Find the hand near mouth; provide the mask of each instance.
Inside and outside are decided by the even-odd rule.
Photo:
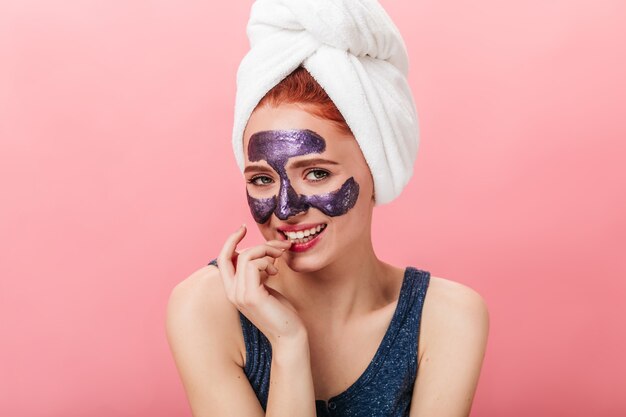
[[[221,274],[228,299],[266,336],[273,346],[279,339],[282,343],[292,338],[296,339],[306,335],[306,328],[292,304],[280,293],[264,284],[269,275],[274,275],[279,272],[273,262],[285,252],[291,245],[291,241],[273,240],[237,252],[236,247],[246,234],[246,227],[242,226],[228,237],[217,259],[217,264]]]

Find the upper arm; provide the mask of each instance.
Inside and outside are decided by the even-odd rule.
[[[218,269],[213,266],[206,266],[195,272],[172,290],[168,301],[166,327],[167,338],[194,417],[225,415],[242,415],[254,417],[264,416],[263,410],[242,368],[236,361],[238,352],[231,325],[236,309],[227,299]]]
[[[437,284],[428,290],[423,308],[422,321],[422,330],[426,332],[427,342],[419,366],[411,402],[410,417],[436,416],[443,417],[465,417],[469,416],[481,369],[487,342],[489,327],[489,313],[485,302],[481,296],[471,288],[448,280],[437,279]]]

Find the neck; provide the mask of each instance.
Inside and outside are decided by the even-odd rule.
[[[397,269],[377,259],[370,240],[366,240],[367,244],[350,247],[350,256],[340,256],[322,268],[314,271],[295,271],[280,257],[275,264],[279,270],[279,274],[271,278],[271,286],[277,290],[291,302],[305,322],[314,323],[325,326],[334,326],[339,328],[353,317],[361,315],[388,304],[396,294],[390,287],[390,277],[398,273]]]

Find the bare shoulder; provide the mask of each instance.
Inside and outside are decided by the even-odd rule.
[[[167,309],[167,331],[170,338],[178,332],[183,332],[182,325],[189,331],[193,331],[196,335],[212,335],[214,339],[221,340],[220,346],[227,346],[226,352],[231,354],[234,361],[243,367],[243,359],[238,348],[239,344],[237,331],[239,318],[237,309],[227,298],[218,268],[212,265],[207,265],[195,271],[175,286],[170,293]],[[186,339],[191,335],[185,335]]]
[[[436,308],[438,307],[443,308],[449,313],[476,313],[483,314],[487,312],[487,306],[485,300],[477,291],[470,287],[455,281],[439,277],[431,276],[428,292],[432,306]],[[439,311],[439,313],[444,313],[444,311]]]
[[[429,347],[444,343],[449,343],[453,338],[471,334],[486,333],[489,326],[489,311],[485,300],[477,291],[470,287],[455,281],[439,277],[431,276],[423,307],[422,322],[423,339],[420,344],[420,358]]]
[[[489,323],[489,315],[486,303],[482,296],[470,287],[451,280],[431,276],[423,307],[419,347],[418,372],[412,396],[410,416],[469,416],[481,369],[487,343]]]
[[[220,271],[214,266],[208,265],[194,272],[175,286],[171,292],[167,307],[166,331],[168,342],[194,416],[227,415],[263,416],[263,411],[253,389],[244,373],[242,352],[243,340],[237,308],[229,301],[224,290]]]
[[[178,283],[173,289],[171,293],[171,299],[180,297],[184,298],[186,302],[195,300],[194,307],[200,307],[200,305],[205,304],[202,300],[206,300],[206,296],[219,298],[219,291],[222,284],[219,270],[214,265],[207,265],[190,274],[190,275]]]
[[[207,265],[193,272],[186,278],[178,283],[171,292],[168,304],[168,314],[185,314],[190,318],[199,319],[207,316],[206,313],[210,313],[210,309],[218,307],[224,303],[221,302],[223,290],[219,270],[212,265]]]

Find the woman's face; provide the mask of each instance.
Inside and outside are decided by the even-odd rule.
[[[317,117],[295,104],[282,104],[276,107],[265,106],[256,109],[250,117],[244,133],[245,173],[248,203],[252,214],[265,240],[288,238],[289,233],[303,234],[284,255],[292,269],[302,271],[319,269],[350,250],[357,250],[360,244],[370,244],[371,213],[374,205],[373,194],[373,182],[369,168],[353,135],[347,135],[339,130],[334,123]]]

